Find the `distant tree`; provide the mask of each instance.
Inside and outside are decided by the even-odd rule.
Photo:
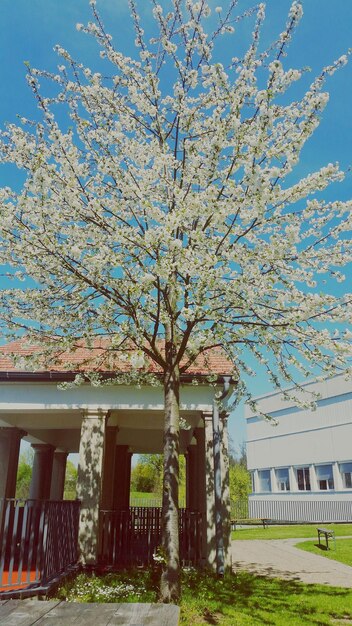
[[[155,472],[155,470],[151,463],[139,461],[132,470],[131,475],[131,485],[132,491],[143,492],[148,493],[152,493],[156,491],[156,485],[158,481],[158,478]]]
[[[69,459],[67,462],[65,480],[64,495],[64,499],[68,500],[72,500],[76,498],[76,494],[77,472],[77,468]]]
[[[247,468],[247,455],[245,443],[242,443],[239,448],[231,453],[230,458],[230,491],[231,509],[234,510],[236,502],[247,500],[248,496],[251,491],[251,478],[250,473]]]
[[[153,492],[161,496],[162,491],[163,469],[163,455],[159,454],[147,454],[145,455],[141,455],[140,458],[141,462],[150,465],[153,470],[154,474],[154,481]]]
[[[17,474],[16,491],[16,498],[26,499],[29,497],[29,493],[32,474],[33,458],[34,456],[33,451],[30,447],[29,449],[21,453],[20,455]]]
[[[230,457],[230,463],[236,463],[242,466],[247,469],[247,454],[246,443],[244,442],[243,441],[240,445]]]
[[[246,499],[251,491],[251,479],[250,474],[246,468],[239,463],[235,463],[230,465],[230,493],[231,503],[241,500]]]
[[[131,479],[131,487],[133,491],[143,491],[149,493],[154,493],[158,496],[162,495],[163,473],[163,455],[159,454],[142,454],[140,457],[138,462],[132,470]],[[179,498],[181,502],[185,502],[185,490],[186,492],[185,477],[186,473],[185,466],[185,459],[184,455],[180,455],[179,460]]]

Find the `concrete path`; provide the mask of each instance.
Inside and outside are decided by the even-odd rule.
[[[336,561],[300,550],[294,546],[305,539],[286,539],[282,540],[244,540],[232,541],[232,560],[234,569],[247,571],[255,574],[292,580],[299,580],[305,583],[312,583],[343,587],[352,588],[352,568]]]
[[[81,603],[53,601],[41,601],[30,599],[16,600],[0,601],[0,626],[68,626],[72,625],[79,626],[178,626],[180,610],[176,605],[137,603]]]

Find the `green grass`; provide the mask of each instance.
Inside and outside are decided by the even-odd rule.
[[[211,574],[190,569],[183,572],[180,626],[209,626],[209,624],[223,626],[337,626],[349,623],[345,620],[352,620],[352,590],[315,585],[307,585],[293,581],[287,581],[256,576],[243,572],[226,575],[222,580]],[[101,577],[95,576],[80,575],[74,580],[66,584],[55,594],[57,598],[83,602],[156,602],[158,594],[159,572],[155,570],[138,570],[109,574]]]
[[[149,492],[137,492],[135,491],[130,493],[130,498],[143,499],[152,499],[154,500],[159,498],[160,496],[157,495],[157,494]]]
[[[262,626],[266,625],[289,626],[338,625],[347,622],[341,620],[352,619],[352,590],[315,585],[306,585],[292,581],[286,581],[255,576],[244,572],[227,576],[222,580],[216,579],[214,576],[194,573],[185,585],[181,605],[181,626],[193,625],[202,626],[213,624],[224,626]]]
[[[336,541],[336,551],[334,548],[334,544],[330,538],[329,543],[330,549],[327,551],[325,547],[321,548],[316,540],[314,543],[312,541],[308,541],[297,544],[297,548],[335,560],[343,563],[352,567],[352,539],[343,539]]]
[[[237,528],[237,530],[232,532],[232,539],[236,540],[259,539],[275,539],[298,538],[317,538],[317,528],[320,524],[312,525],[303,525],[290,525],[284,526],[269,525],[267,529],[251,527],[241,528]],[[341,536],[352,535],[352,524],[324,524],[323,526],[335,531],[336,537]]]

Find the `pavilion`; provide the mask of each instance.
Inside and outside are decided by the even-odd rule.
[[[163,448],[164,403],[162,385],[146,383],[130,384],[125,377],[132,365],[124,361],[107,366],[101,358],[98,371],[107,384],[95,384],[83,379],[81,384],[60,388],[60,384],[73,381],[78,373],[82,376],[91,367],[90,356],[94,348],[95,363],[107,347],[100,340],[90,349],[81,345],[69,358],[64,354],[52,364],[31,372],[21,359],[36,349],[18,340],[1,348],[0,359],[0,503],[12,501],[16,493],[16,480],[21,439],[30,442],[35,452],[29,500],[38,503],[63,503],[66,462],[69,453],[79,453],[77,499],[81,502],[78,523],[78,555],[84,565],[95,566],[100,564],[117,565],[127,550],[130,563],[141,558],[141,550],[148,553],[150,559],[158,541],[152,534],[160,535],[160,511],[131,510],[129,503],[132,454],[138,453],[161,453]],[[214,349],[206,357],[198,358],[181,378],[181,416],[180,453],[186,457],[186,510],[181,514],[183,550],[183,560],[219,569],[219,557],[225,566],[229,565],[230,515],[227,414],[217,403],[216,398],[229,392],[235,383],[233,366],[221,349]],[[144,531],[149,543],[136,541]],[[4,504],[3,512],[0,532],[4,532]],[[161,374],[154,371],[156,382]],[[70,370],[65,364],[69,359]]]

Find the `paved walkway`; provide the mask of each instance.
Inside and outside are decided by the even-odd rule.
[[[286,539],[282,540],[242,540],[232,541],[232,558],[234,569],[243,570],[262,575],[290,580],[299,580],[305,583],[312,583],[343,587],[352,588],[352,568],[336,561],[300,550],[294,546],[305,539]]]
[[[0,601],[0,622],[1,626],[84,626],[178,626],[180,608],[173,605],[152,604],[104,603],[80,603],[52,601],[40,601],[27,599],[25,600],[16,600]]]

